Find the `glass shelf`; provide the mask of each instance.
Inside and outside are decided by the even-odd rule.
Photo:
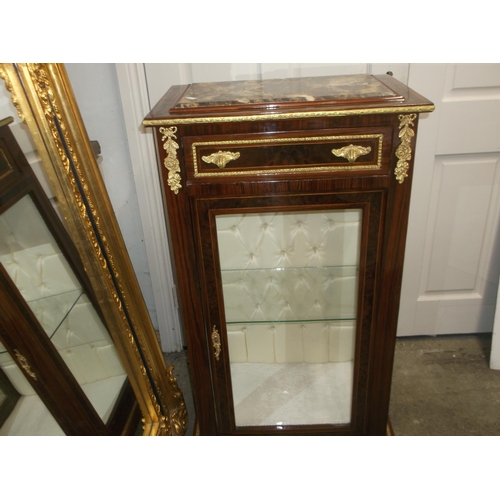
[[[356,318],[353,316],[351,317],[334,318],[316,319],[305,319],[289,320],[285,319],[281,320],[243,321],[226,321],[226,324],[231,326],[240,325],[262,325],[285,324],[314,324],[312,323],[320,324],[339,323],[345,321],[355,321]]]
[[[267,213],[225,214],[216,216],[219,256],[228,347],[236,426],[273,425],[282,422],[298,425],[304,424],[349,422],[353,382],[352,373],[356,335],[357,299],[362,211],[358,208]]]
[[[241,272],[239,273],[248,272],[250,273],[263,272],[296,273],[301,271],[305,272],[309,270],[323,271],[324,272],[338,270],[345,275],[352,275],[353,272],[357,272],[358,266],[356,265],[342,265],[340,266],[314,266],[292,267],[289,266],[268,268],[256,268],[234,269],[222,269],[221,271],[223,276],[228,273]]]
[[[35,316],[40,323],[44,330],[51,339],[59,327],[69,314],[83,294],[82,289],[76,289],[70,291],[26,302]],[[0,343],[0,354],[7,351]]]

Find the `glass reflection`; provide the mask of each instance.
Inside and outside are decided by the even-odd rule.
[[[113,343],[108,333],[30,197],[27,195],[0,216],[0,261],[81,387],[104,422],[108,419],[125,380],[126,375]],[[30,435],[40,433],[45,436],[48,431],[58,435],[60,429],[51,416],[4,348],[0,344],[0,365],[16,389],[22,396],[13,414],[17,415],[17,422],[3,425],[2,432]],[[40,424],[36,429],[32,416],[39,415],[35,420]]]
[[[223,288],[236,426],[325,424],[350,423],[351,415],[361,217],[361,209],[268,213],[216,216],[216,222]]]
[[[21,396],[15,407],[6,419],[0,429],[0,436],[61,436],[65,435],[61,428],[27,380],[23,373],[9,355],[0,343],[0,364],[1,368],[12,384]]]

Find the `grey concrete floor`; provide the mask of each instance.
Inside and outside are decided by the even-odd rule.
[[[188,427],[185,436],[192,436],[194,433],[195,409],[194,405],[189,372],[189,366],[187,354],[187,350],[186,351],[178,352],[164,354],[164,356],[167,366],[172,365],[174,366],[174,375],[177,381],[177,383],[183,394],[188,414]]]
[[[500,435],[500,371],[488,368],[491,348],[491,334],[480,335],[460,335],[429,337],[398,338],[396,346],[390,409],[390,418],[396,436],[489,436]]]
[[[396,345],[390,409],[390,417],[395,436],[489,436],[500,435],[500,372],[489,369],[489,360],[491,345],[491,334],[453,336],[399,338]],[[188,412],[188,425],[187,436],[193,435],[194,417],[195,413],[190,382],[189,371],[186,352],[165,354],[166,363],[175,365],[174,373],[179,386],[183,392]]]

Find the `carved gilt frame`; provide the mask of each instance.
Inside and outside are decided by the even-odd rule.
[[[104,318],[126,371],[143,416],[143,435],[183,435],[187,428],[187,412],[183,397],[173,374],[173,366],[166,365],[102,178],[65,68],[63,64],[1,63],[0,76],[4,80],[20,116],[26,124],[35,143],[70,234],[77,248],[101,307]]]

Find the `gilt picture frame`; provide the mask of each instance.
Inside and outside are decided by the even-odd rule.
[[[36,146],[69,233],[80,255],[102,311],[103,316],[126,371],[143,417],[142,435],[183,435],[187,428],[187,412],[182,393],[173,374],[173,367],[166,364],[123,239],[64,65],[56,63],[1,63],[0,76],[4,81],[19,115],[26,125]]]

